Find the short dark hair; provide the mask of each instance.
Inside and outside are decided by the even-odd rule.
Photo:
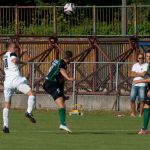
[[[150,53],[150,50],[148,50],[147,49],[146,54],[149,53]]]
[[[66,59],[68,59],[73,57],[73,52],[68,50],[66,52],[65,50],[64,57]]]

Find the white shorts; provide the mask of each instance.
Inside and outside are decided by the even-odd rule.
[[[4,83],[4,97],[6,102],[9,102],[10,101],[13,94],[16,89],[21,92],[25,94],[27,94],[31,89],[29,85],[27,83],[27,79],[24,77],[18,76],[16,77],[11,79],[11,78],[5,80]]]

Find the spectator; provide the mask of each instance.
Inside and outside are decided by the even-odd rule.
[[[146,54],[146,60],[148,64],[148,67],[146,75],[147,76],[149,77],[146,79],[136,80],[135,79],[134,84],[141,83],[148,83],[147,89],[146,93],[147,91],[147,96],[145,100],[144,108],[143,121],[143,125],[141,129],[138,133],[139,134],[148,134],[148,130],[147,130],[149,122],[150,116],[150,83],[149,85],[150,81],[150,52],[149,50]]]
[[[135,102],[138,97],[138,99],[139,103],[140,101],[139,117],[141,117],[143,110],[144,103],[146,90],[146,83],[138,83],[136,84],[132,84],[131,92],[130,96],[131,102],[131,117],[135,117],[136,113],[135,112],[135,105],[136,107]],[[144,63],[144,55],[145,54],[142,53],[138,54],[137,61],[139,61],[132,66],[132,70],[129,75],[129,76],[133,78],[133,81],[138,80],[144,79],[144,77],[147,71],[148,65],[147,63]]]

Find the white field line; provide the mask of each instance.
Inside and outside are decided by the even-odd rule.
[[[129,130],[125,129],[115,130],[116,129],[112,130],[84,130],[80,129],[82,130],[74,130],[71,132],[76,133],[81,133],[79,132],[86,133],[90,132],[89,133],[91,132],[92,133],[97,133],[112,132],[135,132],[139,130]],[[59,129],[54,131],[50,130],[33,130],[35,131],[31,130],[10,130],[10,132],[15,132],[13,133],[17,132],[15,133],[19,132],[26,133],[58,133],[60,130]],[[0,132],[2,132],[1,130]]]

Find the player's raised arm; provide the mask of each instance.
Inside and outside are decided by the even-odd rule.
[[[10,61],[15,64],[17,65],[18,64],[27,64],[24,62],[19,60],[19,59],[16,53],[16,47],[15,43],[11,42],[13,43],[7,43],[9,44],[8,51],[9,53],[10,51]]]
[[[64,78],[70,81],[74,81],[75,79],[73,77],[69,77],[65,69],[61,68],[60,71],[60,72]]]
[[[17,53],[12,53],[10,54],[11,58],[11,61],[15,64],[24,64],[25,66],[26,63],[22,61],[19,60],[16,54]]]

